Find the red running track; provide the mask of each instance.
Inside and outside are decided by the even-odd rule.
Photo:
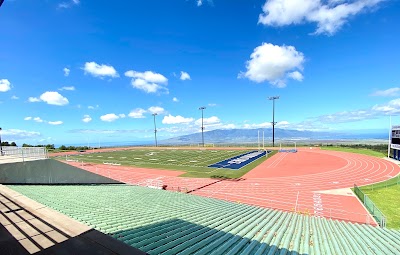
[[[168,185],[168,189],[189,192],[193,194],[288,211],[354,222],[376,225],[376,223],[364,207],[349,189],[355,184],[359,186],[379,182],[392,178],[400,173],[400,169],[397,165],[383,159],[357,154],[323,150],[315,149],[302,149],[295,153],[278,153],[245,175],[238,181],[176,177],[183,172],[174,171],[106,165],[83,165],[73,162],[68,163],[99,174],[130,184],[146,186],[153,186]]]

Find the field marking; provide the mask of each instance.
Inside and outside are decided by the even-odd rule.
[[[120,159],[114,161],[118,164],[135,167],[159,167],[163,169],[169,169],[172,171],[183,171],[178,169],[173,169],[175,166],[180,168],[185,167],[184,171],[188,173],[197,173],[210,174],[220,169],[211,170],[207,166],[216,162],[242,154],[251,151],[247,149],[241,150],[232,150],[228,152],[224,150],[220,150],[213,152],[209,150],[202,150],[198,154],[199,150],[169,150],[162,152],[164,150],[157,151],[158,160],[147,160],[143,158],[143,156],[148,157],[156,151],[153,150],[130,150],[111,152],[105,152],[101,157],[105,156],[106,157],[113,156]],[[87,154],[85,154],[83,160],[86,159],[90,162],[95,163],[103,163],[99,160],[91,160]],[[88,153],[89,155],[95,153]],[[172,156],[175,159],[171,159]]]

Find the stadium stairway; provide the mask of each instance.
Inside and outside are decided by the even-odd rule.
[[[122,185],[58,186],[39,186],[8,186],[12,189],[134,247],[151,254],[294,254],[400,254],[400,232],[398,231],[309,216],[197,196],[136,186]]]

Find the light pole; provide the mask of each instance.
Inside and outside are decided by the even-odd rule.
[[[203,112],[205,108],[206,110],[206,107],[202,106],[204,107],[199,107],[199,111],[200,109],[202,113],[202,123],[201,127],[202,135],[202,146],[205,147],[204,140],[204,120],[203,122],[204,117]]]
[[[273,148],[274,146],[274,139],[275,141],[274,137],[275,139],[274,134],[274,128],[276,124],[275,119],[274,121],[275,107],[275,100],[281,98],[278,96],[271,96],[273,97],[268,97],[268,100],[272,100],[273,102],[273,113],[272,128],[273,133],[272,140],[273,138],[272,143]]]
[[[3,156],[2,146],[1,137],[1,133],[2,129],[0,126],[0,156]]]
[[[157,137],[156,133],[157,135],[156,122],[155,118],[157,114],[158,113],[154,113],[152,114],[154,118],[154,128],[155,142],[155,147],[159,146],[157,144]]]

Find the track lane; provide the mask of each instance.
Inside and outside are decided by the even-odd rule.
[[[178,191],[196,190],[192,194],[266,207],[323,217],[327,217],[361,223],[376,224],[364,207],[354,195],[325,193],[325,191],[353,187],[354,184],[363,185],[379,182],[392,178],[400,173],[400,167],[383,159],[358,154],[332,151],[326,151],[317,149],[309,150],[303,149],[296,153],[278,153],[248,173],[239,181],[224,180],[216,183],[214,179],[187,178],[177,177],[183,172],[121,166],[98,165],[92,164],[83,166],[78,163],[72,162],[67,163],[101,175],[131,184],[149,186],[158,184],[168,185],[167,189]]]

